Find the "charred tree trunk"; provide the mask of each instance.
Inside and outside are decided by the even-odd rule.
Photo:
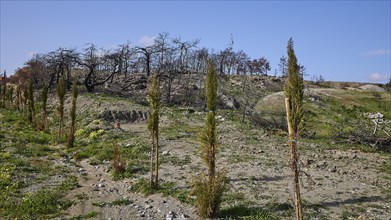
[[[150,53],[146,53],[146,67],[147,77],[149,77],[150,73],[150,62],[151,54]]]

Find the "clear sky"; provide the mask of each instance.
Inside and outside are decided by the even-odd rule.
[[[259,58],[263,56],[270,61],[272,72],[278,68],[279,58],[286,53],[287,42],[290,37],[294,38],[296,55],[300,64],[306,66],[308,75],[322,75],[326,80],[341,81],[376,82],[385,83],[390,78],[391,70],[391,4],[391,0],[348,1],[175,1],[35,1],[1,0],[1,31],[1,55],[0,64],[1,74],[5,69],[9,76],[35,53],[44,53],[56,50],[60,47],[82,49],[86,43],[93,43],[106,49],[113,48],[128,41],[137,46],[150,41],[161,32],[168,32],[172,38],[180,36],[183,40],[201,39],[199,47],[213,48],[217,51],[223,49],[229,44],[231,33],[234,39],[234,50],[243,50],[252,58]]]

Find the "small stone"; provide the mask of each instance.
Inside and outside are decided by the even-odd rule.
[[[337,170],[336,166],[334,166],[330,168],[329,171],[332,172],[336,172]]]
[[[103,183],[99,183],[98,186],[100,188],[105,187],[105,184]]]
[[[166,220],[174,220],[172,219],[176,218],[176,213],[172,212],[174,211],[169,211],[169,212],[166,216]]]
[[[145,200],[145,203],[149,204],[147,203],[152,203],[154,201],[152,199],[148,198],[149,199]]]
[[[162,154],[163,156],[171,154],[170,153],[169,149],[168,151],[163,151]]]
[[[328,165],[327,164],[325,161],[321,161],[317,163],[316,166],[318,168],[322,168]]]
[[[363,217],[365,216],[360,215],[357,219],[358,220],[366,220],[368,218]]]
[[[79,168],[79,170],[77,171],[82,172],[86,170],[83,168]]]
[[[189,216],[185,214],[180,214],[179,220],[180,219],[185,219],[189,218]]]
[[[166,200],[162,200],[163,205],[164,204],[168,202]]]
[[[335,155],[337,159],[342,159],[344,157],[342,152],[338,151],[334,153],[336,154]]]
[[[154,207],[152,205],[148,204],[145,206],[145,209],[152,209]]]

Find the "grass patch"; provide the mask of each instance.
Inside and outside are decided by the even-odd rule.
[[[162,136],[164,136],[167,140],[171,140],[186,139],[195,140],[199,131],[200,131],[201,125],[199,127],[198,124],[203,122],[202,115],[198,115],[194,113],[190,113],[186,110],[175,108],[163,108],[161,111],[164,116],[167,116],[169,124],[161,125],[160,131]]]
[[[380,171],[384,172],[391,175],[391,163],[386,163],[382,165],[380,169]]]
[[[251,220],[268,220],[277,219],[265,209],[258,207],[252,207],[247,204],[237,204],[239,205],[232,206],[221,210],[219,216],[219,217],[224,219]]]
[[[85,218],[89,219],[87,218],[91,218],[98,217],[96,216],[100,213],[93,211],[88,212],[84,217]]]
[[[141,193],[146,196],[149,195],[157,193],[161,193],[165,196],[171,196],[178,199],[179,201],[190,204],[194,204],[194,199],[190,197],[189,196],[190,191],[186,189],[182,189],[178,188],[174,182],[161,182],[158,189],[151,188],[149,180],[145,178],[141,178],[136,184],[132,185],[131,191],[133,192],[137,192]]]
[[[14,218],[29,219],[36,219],[49,218],[53,217],[58,216],[61,211],[68,208],[72,205],[72,202],[68,200],[64,200],[62,194],[55,190],[41,190],[36,192],[24,194],[22,198],[18,200],[13,201],[13,206],[11,210],[3,210],[6,217]]]
[[[177,166],[189,165],[191,162],[191,160],[190,155],[187,155],[182,158],[182,159],[177,156],[173,155],[168,155],[170,156],[165,156],[161,157],[161,159],[160,163],[165,163],[169,162],[174,165]]]
[[[240,192],[232,192],[230,193],[226,193],[224,194],[222,200],[225,202],[223,203],[229,204],[233,204],[245,201],[245,199],[246,199],[244,194]]]
[[[49,186],[47,180],[53,175],[55,175],[64,170],[61,166],[53,166],[51,159],[57,150],[49,145],[52,143],[53,138],[51,134],[40,132],[32,128],[18,112],[5,110],[0,108],[0,135],[1,139],[0,148],[0,158],[1,162],[0,171],[0,219],[47,219],[56,217],[62,214],[62,210],[66,209],[72,205],[71,201],[64,199],[64,194],[76,186],[77,178],[71,176],[67,177],[63,183]],[[40,190],[36,191],[26,188],[32,186],[39,186]],[[22,193],[27,191],[33,191],[28,193]]]
[[[75,189],[75,188],[80,186],[78,180],[76,176],[70,175],[72,176],[67,176],[66,178],[59,187],[60,190],[65,192],[66,191],[72,190]]]

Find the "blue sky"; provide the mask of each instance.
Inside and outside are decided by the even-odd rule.
[[[93,43],[100,47],[108,49],[129,41],[134,45],[139,45],[150,41],[161,32],[168,32],[172,38],[180,36],[184,40],[202,39],[198,47],[212,48],[216,51],[223,49],[229,44],[231,33],[234,39],[234,50],[243,50],[252,58],[266,57],[270,62],[273,74],[278,67],[279,58],[286,53],[287,42],[290,37],[294,38],[296,55],[300,64],[306,66],[308,75],[322,75],[326,80],[341,81],[376,82],[385,83],[390,78],[391,70],[391,1],[238,1],[22,1],[0,0],[1,12],[0,30],[1,50],[0,64],[1,74],[5,69],[10,75],[36,52],[44,53],[56,50],[61,47],[82,49],[86,43]]]

